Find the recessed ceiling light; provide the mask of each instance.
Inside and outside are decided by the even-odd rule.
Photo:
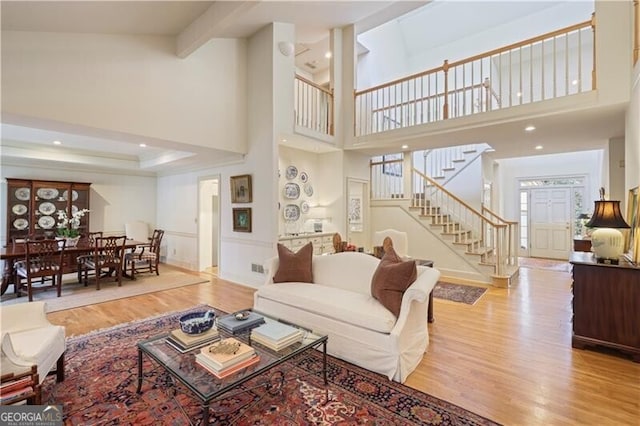
[[[574,85],[574,86],[578,84],[578,80],[577,79],[573,79],[575,80],[572,80],[572,85]]]
[[[516,96],[518,97],[522,97],[522,93],[521,92],[517,92]]]
[[[530,125],[524,128],[526,129],[523,129],[527,132],[531,132],[537,129],[536,128],[536,127],[532,125]]]
[[[403,149],[408,149],[409,147],[409,146],[405,144],[400,147]]]
[[[287,139],[283,138],[280,140],[283,142],[287,142]]]
[[[61,142],[62,141],[57,140],[53,141],[53,144],[56,145],[60,145],[63,143]]]
[[[330,59],[332,57],[332,53],[331,51],[327,51],[325,54],[325,58],[328,59]]]
[[[543,148],[543,146],[542,145],[539,145],[535,146],[535,149],[538,150],[542,150]]]
[[[140,147],[145,148],[147,145],[143,143],[139,144]]]

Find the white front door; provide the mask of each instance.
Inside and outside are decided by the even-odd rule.
[[[571,249],[570,227],[570,188],[543,188],[543,189],[530,189],[531,200],[530,213],[530,235],[531,239],[530,256],[539,257],[567,260]]]

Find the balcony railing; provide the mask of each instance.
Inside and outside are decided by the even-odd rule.
[[[334,120],[334,101],[332,91],[327,89],[301,76],[296,75],[295,82],[295,125],[326,135],[333,135],[334,131],[333,118]]]
[[[355,136],[361,136],[499,109],[551,99],[594,90],[596,86],[595,65],[595,17],[587,21],[455,62],[444,61],[442,66],[355,93]]]

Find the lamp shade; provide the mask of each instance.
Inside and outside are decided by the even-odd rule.
[[[620,210],[620,201],[601,200],[593,202],[595,203],[594,212],[590,221],[586,225],[587,227],[596,228],[631,228],[625,221]]]

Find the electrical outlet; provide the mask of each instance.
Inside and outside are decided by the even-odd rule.
[[[251,267],[252,272],[263,273],[264,273],[264,269],[262,265],[253,263],[252,262]]]

